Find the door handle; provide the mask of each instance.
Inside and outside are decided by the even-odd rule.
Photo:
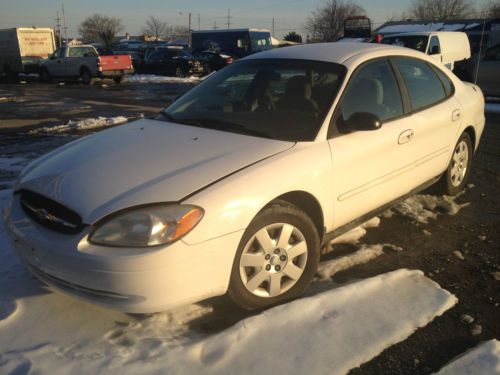
[[[412,129],[407,129],[400,134],[398,138],[398,144],[400,144],[400,145],[408,142],[412,140],[414,136],[414,130]]]
[[[452,121],[459,121],[461,117],[461,113],[460,109],[455,109],[452,113]]]

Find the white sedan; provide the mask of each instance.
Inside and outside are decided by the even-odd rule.
[[[175,101],[155,119],[143,119],[80,139],[37,159],[22,172],[14,188],[14,194],[3,215],[13,245],[32,273],[55,289],[104,306],[129,312],[155,312],[227,293],[241,307],[251,309],[272,305],[300,295],[315,275],[322,245],[406,196],[436,182],[444,194],[454,195],[463,188],[484,127],[484,98],[478,86],[461,82],[446,68],[424,54],[405,48],[372,44],[333,43],[289,47],[252,55],[223,69]]]

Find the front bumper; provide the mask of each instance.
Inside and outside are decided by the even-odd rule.
[[[242,232],[240,231],[195,245],[188,245],[181,240],[169,245],[147,249],[132,249],[101,247],[92,244],[87,241],[89,230],[73,235],[58,233],[46,228],[27,217],[21,207],[18,196],[14,195],[4,214],[5,226],[13,247],[26,265],[35,276],[54,289],[109,308],[132,313],[146,313],[162,311],[223,294],[227,291],[233,260]]]

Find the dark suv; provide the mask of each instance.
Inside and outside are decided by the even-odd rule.
[[[169,47],[167,48],[159,48],[147,57],[144,64],[144,72],[147,73],[183,77],[190,75],[201,75],[207,72],[207,63],[202,59],[195,58],[192,54],[182,48],[175,48]]]

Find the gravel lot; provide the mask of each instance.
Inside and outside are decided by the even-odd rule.
[[[423,270],[427,276],[458,297],[459,303],[452,309],[402,342],[393,346],[374,359],[351,372],[353,374],[425,374],[435,372],[456,356],[475,346],[478,342],[500,337],[500,201],[499,197],[500,179],[500,114],[488,114],[485,132],[475,157],[468,186],[464,194],[457,199],[458,203],[471,203],[454,216],[443,214],[425,225],[398,214],[382,218],[380,225],[368,231],[362,243],[373,244],[388,243],[400,247],[403,251],[385,251],[383,255],[364,265],[359,265],[333,275],[333,281],[340,284],[402,268]],[[26,134],[31,130],[45,126],[60,125],[69,121],[89,118],[123,116],[130,118],[153,115],[193,85],[189,83],[128,83],[120,85],[109,83],[88,87],[77,84],[41,84],[29,82],[25,84],[0,84],[0,130],[0,156],[21,158],[34,158],[83,134],[72,132],[62,135],[46,135]],[[211,332],[218,332],[249,315],[237,310],[223,298],[206,302],[214,305],[215,312],[210,319],[199,323],[201,329]],[[18,171],[2,169],[0,164],[0,190],[8,186]],[[348,254],[354,250],[350,245],[336,247],[325,259]]]

